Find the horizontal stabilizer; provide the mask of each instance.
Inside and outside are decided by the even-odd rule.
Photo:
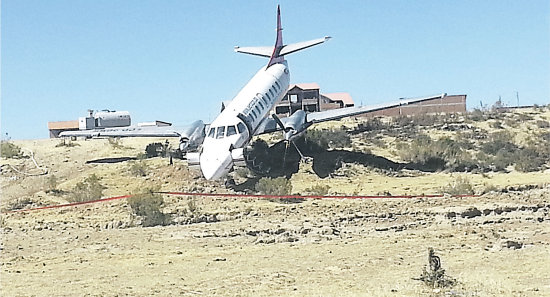
[[[283,46],[278,56],[282,56],[296,52],[300,50],[304,49],[323,43],[332,37],[327,36],[325,37],[312,40],[306,41],[290,44]]]
[[[273,47],[268,46],[252,47],[241,47],[237,46],[234,48],[235,52],[243,53],[260,56],[269,58],[272,55],[273,51]]]

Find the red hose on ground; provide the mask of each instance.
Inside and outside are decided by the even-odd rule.
[[[200,193],[178,192],[156,192],[156,193],[168,195],[189,196],[215,197],[250,198],[279,199],[403,199],[426,198],[441,198],[445,195],[407,195],[387,196],[365,195],[342,196],[334,195],[328,195],[324,196],[316,195],[305,196],[297,195],[266,195],[244,194],[232,194],[210,193]],[[124,199],[131,197],[133,195],[125,195],[121,196],[118,196],[82,202],[77,202],[65,204],[47,206],[35,208],[15,210],[6,212],[7,213],[24,212],[60,208],[102,202]],[[452,197],[478,197],[481,195],[456,195]]]

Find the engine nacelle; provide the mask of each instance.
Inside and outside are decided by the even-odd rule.
[[[285,140],[292,140],[296,138],[302,134],[308,127],[313,124],[307,122],[307,114],[303,110],[299,110],[286,119],[284,124]]]

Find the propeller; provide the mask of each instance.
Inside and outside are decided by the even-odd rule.
[[[293,137],[301,132],[311,125],[311,124],[302,125],[302,127],[301,131],[297,131],[294,126],[288,125],[290,126],[285,126],[281,120],[276,114],[272,114],[273,119],[274,119],[279,127],[285,132],[283,133],[284,139],[285,143],[286,141],[285,156],[285,162],[286,160],[286,154],[288,147],[292,143],[299,154],[302,160],[306,159],[297,146],[292,140]],[[292,116],[296,116],[296,120],[300,119],[300,114],[297,114],[299,111]],[[305,112],[304,114],[304,120],[305,118]]]

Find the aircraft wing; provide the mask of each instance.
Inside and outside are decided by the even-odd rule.
[[[331,38],[331,37],[327,36],[325,37],[312,40],[295,43],[291,44],[285,45],[281,48],[279,55],[283,56],[284,55],[290,54],[300,50],[314,46],[323,43]]]
[[[198,133],[203,133],[204,129],[204,123],[199,120],[188,126],[183,126],[179,127],[175,126],[136,126],[118,127],[98,129],[71,131],[67,131],[60,133],[60,137],[85,137],[89,138],[108,137],[177,137],[190,139]]]
[[[441,95],[425,98],[403,99],[397,101],[386,103],[366,106],[335,109],[317,112],[308,113],[306,117],[307,122],[316,123],[333,120],[337,120],[346,117],[353,116],[366,113],[399,106],[404,106],[409,104],[416,103],[429,99],[433,99],[439,97],[443,98],[447,94],[441,94]]]
[[[235,52],[243,53],[260,56],[269,58],[272,54],[274,49],[274,47],[267,46],[249,47],[241,47],[237,46],[234,48]]]
[[[409,99],[402,99],[397,101],[374,105],[355,107],[342,108],[316,112],[307,113],[305,117],[296,117],[297,113],[296,113],[289,117],[279,118],[285,129],[289,128],[300,131],[307,129],[311,125],[317,123],[333,120],[338,120],[347,117],[353,116],[384,109],[416,103],[431,99],[442,98],[446,96],[446,93],[435,96]],[[258,127],[254,134],[256,135],[274,132],[283,130],[273,117],[266,117]]]

